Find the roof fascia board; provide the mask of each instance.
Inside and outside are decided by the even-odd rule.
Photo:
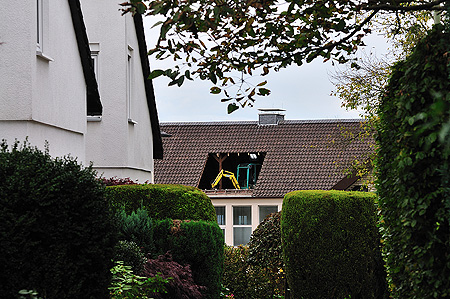
[[[331,190],[345,190],[351,186],[354,183],[362,177],[357,176],[356,171],[353,171],[351,175],[347,175],[341,180],[332,187]]]
[[[153,157],[156,159],[163,159],[163,150],[161,134],[158,117],[154,92],[153,84],[151,79],[148,79],[150,74],[150,69],[148,55],[143,24],[142,15],[136,12],[133,18],[139,47],[139,52],[141,63],[148,107],[150,115],[151,126],[153,137]]]
[[[68,0],[72,18],[72,21],[76,37],[80,57],[84,76],[87,90],[87,115],[101,115],[103,108],[100,99],[97,82],[92,64],[88,38],[81,8],[80,0]]]

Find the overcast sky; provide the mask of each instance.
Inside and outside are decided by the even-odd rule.
[[[347,111],[342,107],[339,99],[330,95],[333,89],[333,85],[330,81],[329,74],[333,72],[333,66],[329,63],[323,63],[320,58],[309,64],[305,64],[300,67],[292,66],[277,73],[274,72],[262,78],[256,78],[256,83],[266,80],[268,81],[267,88],[271,90],[271,95],[264,97],[257,97],[254,107],[241,108],[231,114],[227,114],[227,103],[220,102],[221,96],[208,93],[213,83],[199,80],[191,81],[186,80],[182,87],[174,86],[168,87],[169,79],[161,76],[153,80],[159,118],[160,122],[199,121],[253,120],[257,120],[258,114],[258,108],[280,108],[285,109],[285,118],[291,120],[332,119],[353,118],[359,118],[359,113],[355,111]],[[156,21],[150,17],[145,17],[144,22],[149,50],[153,47],[158,33],[158,29],[150,29]],[[367,41],[366,52],[371,49],[381,56],[386,50],[386,43],[380,37],[372,36]],[[159,61],[150,55],[150,66],[152,70],[167,68],[167,62]]]

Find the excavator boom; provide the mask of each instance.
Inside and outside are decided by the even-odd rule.
[[[235,176],[234,173],[222,169],[217,176],[211,185],[213,189],[218,183],[219,183],[222,178],[222,177],[226,177],[230,179],[236,189],[241,189]]]

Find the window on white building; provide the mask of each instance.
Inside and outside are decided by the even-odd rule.
[[[95,73],[95,77],[97,81],[97,84],[99,84],[99,76],[98,71],[99,73],[98,60],[100,50],[100,46],[99,43],[90,43],[89,46],[90,46],[91,58],[92,63],[94,72]]]
[[[225,206],[216,206],[215,209],[216,212],[218,225],[225,225]]]
[[[225,227],[226,223],[225,216],[225,206],[216,206],[215,209],[217,217],[217,222],[220,228],[221,228],[225,238]]]
[[[133,115],[132,111],[133,107],[133,58],[133,49],[129,46],[128,46],[127,67],[127,88],[128,118],[128,122],[131,124],[137,124],[137,122],[133,119]]]
[[[261,223],[269,214],[278,212],[278,206],[276,205],[274,206],[259,206],[259,223]]]
[[[251,206],[233,206],[233,246],[244,245],[249,242],[252,231],[252,223]]]
[[[43,51],[43,0],[36,0],[36,10],[37,14],[36,18],[37,38],[36,43],[37,41],[36,48],[36,52],[38,53],[42,53]]]

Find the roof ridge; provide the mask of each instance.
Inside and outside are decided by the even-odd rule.
[[[207,121],[203,122],[199,121],[191,121],[193,122],[185,121],[181,121],[179,122],[160,122],[160,125],[182,126],[186,126],[188,125],[192,126],[213,125],[241,125],[258,124],[258,121]],[[360,122],[365,120],[363,119],[354,118],[352,119],[323,119],[301,120],[288,120],[280,121],[279,125],[280,124],[292,124],[315,123],[347,123]]]

